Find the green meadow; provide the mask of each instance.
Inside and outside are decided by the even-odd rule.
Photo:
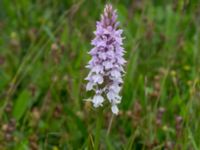
[[[200,0],[115,0],[111,1],[95,0],[0,0],[0,150],[98,150],[200,150],[200,21]],[[117,10],[120,27],[123,31],[126,64],[124,69],[126,73],[123,78],[123,87],[121,92],[122,100],[119,106],[119,114],[113,116],[109,105],[96,109],[89,100],[94,94],[85,90],[87,82],[85,78],[90,71],[85,67],[91,58],[88,53],[92,48],[91,41],[94,37],[93,33],[96,29],[96,21],[99,20],[105,5],[108,1]],[[104,113],[99,115],[100,110]]]

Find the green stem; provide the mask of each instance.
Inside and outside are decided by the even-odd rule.
[[[100,141],[101,130],[102,126],[103,118],[103,109],[100,108],[99,112],[98,113],[96,125],[95,141],[94,146],[94,150],[98,150],[99,145]]]
[[[109,125],[107,131],[107,136],[109,136],[111,129],[114,116],[113,113],[109,122]]]

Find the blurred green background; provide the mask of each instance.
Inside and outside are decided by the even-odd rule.
[[[118,19],[121,23],[120,27],[124,30],[124,45],[126,52],[125,56],[127,63],[123,89],[121,93],[123,98],[120,106],[120,114],[114,117],[110,134],[106,137],[106,133],[111,115],[110,108],[105,108],[103,126],[101,130],[100,149],[151,150],[163,149],[168,150],[178,149],[183,150],[200,150],[200,58],[200,4],[200,0],[115,0],[111,1],[88,0],[0,0],[0,128],[0,149],[23,150],[44,150],[93,149],[97,112],[89,102],[83,101],[93,95],[85,91],[85,78],[89,71],[84,67],[91,58],[87,53],[92,47],[89,42],[94,38],[95,22],[99,19],[105,4],[111,2],[118,11]]]

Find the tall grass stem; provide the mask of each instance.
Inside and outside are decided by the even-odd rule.
[[[114,116],[113,113],[109,122],[109,125],[107,131],[107,136],[109,136],[111,129]]]
[[[103,110],[101,107],[98,112],[96,125],[95,140],[94,146],[94,150],[98,150],[100,146],[101,132],[103,121]]]

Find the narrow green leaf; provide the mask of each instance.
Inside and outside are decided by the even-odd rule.
[[[30,100],[30,93],[26,90],[22,92],[19,96],[14,106],[13,115],[14,116],[16,120],[20,120],[20,119],[24,114],[27,108],[28,108],[28,104]]]

